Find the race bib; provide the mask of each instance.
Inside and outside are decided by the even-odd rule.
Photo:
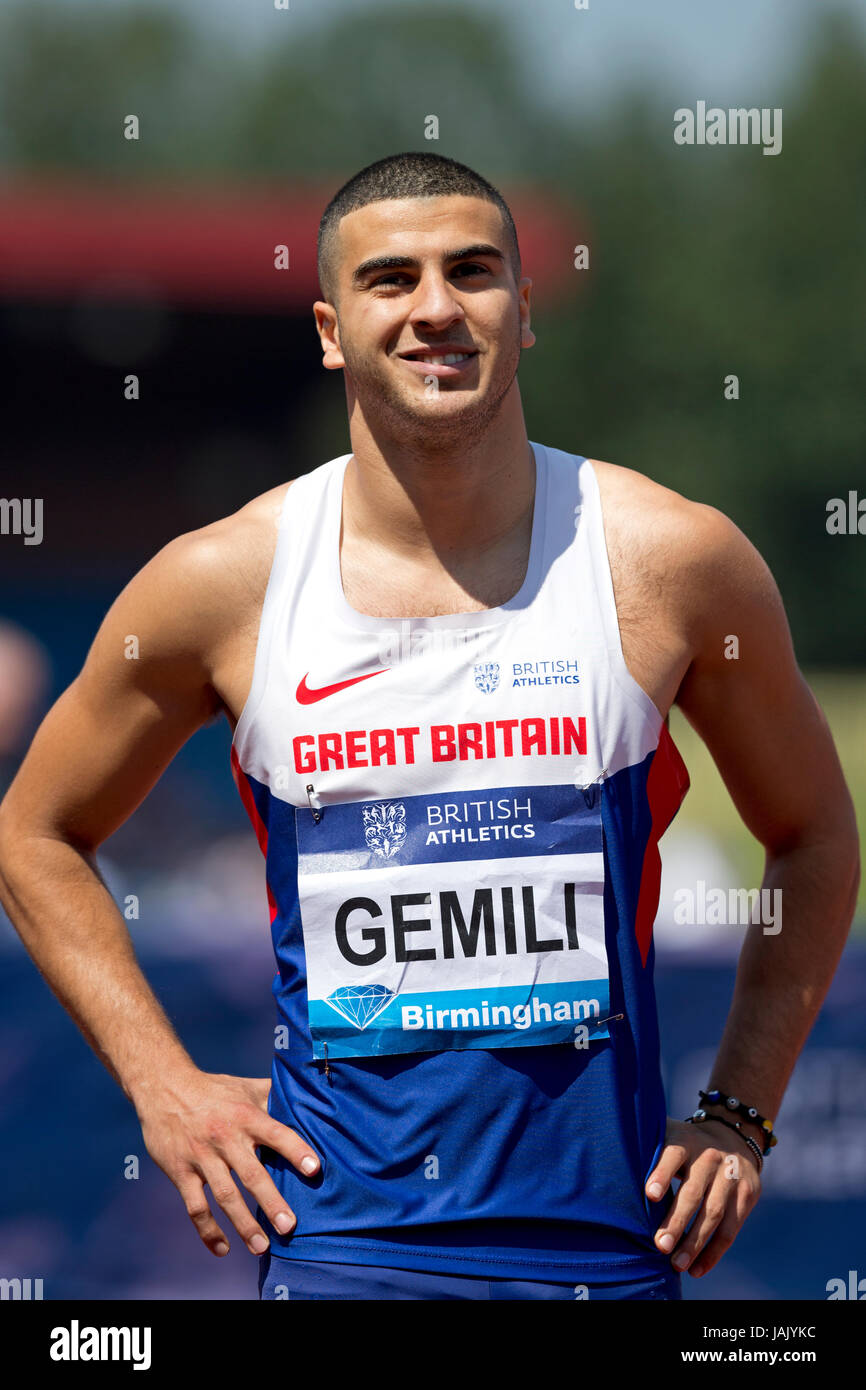
[[[296,809],[299,900],[306,956],[310,1026],[315,1058],[344,1058],[451,1049],[483,1049],[576,1042],[608,1036],[609,983],[604,934],[601,785],[581,792],[573,784],[440,794],[325,805],[317,822],[311,810]]]

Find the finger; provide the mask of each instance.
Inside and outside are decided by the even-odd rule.
[[[231,1165],[239,1181],[256,1201],[271,1223],[280,1234],[289,1234],[296,1226],[296,1216],[274,1183],[266,1169],[253,1153],[242,1155]]]
[[[650,1174],[645,1185],[645,1190],[650,1199],[656,1201],[660,1200],[669,1187],[673,1178],[687,1159],[688,1153],[684,1146],[680,1144],[667,1144],[664,1149],[656,1166]]]
[[[234,1167],[233,1158],[243,1152],[236,1146],[249,1138],[256,1146],[264,1144],[288,1159],[297,1170],[307,1176],[315,1175],[320,1169],[320,1160],[307,1142],[297,1132],[268,1115],[266,1111],[251,1100],[238,1104],[230,1115],[224,1114],[212,1122],[207,1133],[207,1141],[230,1166]],[[255,1079],[246,1079],[247,1085],[260,1085]]]
[[[713,1151],[708,1149],[705,1153],[708,1162],[697,1160],[691,1164],[688,1176],[680,1187],[674,1198],[664,1223],[655,1233],[655,1243],[659,1249],[668,1254],[674,1250],[689,1222],[699,1207],[716,1170],[716,1163],[708,1160]]]
[[[249,1210],[232,1178],[229,1168],[224,1164],[211,1164],[203,1169],[203,1176],[209,1187],[213,1198],[232,1224],[252,1254],[261,1255],[268,1247],[269,1241],[262,1228]]]
[[[715,1265],[730,1246],[741,1228],[746,1218],[758,1199],[759,1189],[750,1187],[744,1182],[738,1182],[734,1200],[729,1205],[724,1218],[716,1232],[704,1247],[699,1256],[690,1267],[690,1273],[696,1277],[700,1277]]]
[[[714,1266],[732,1244],[742,1224],[733,1210],[727,1214],[710,1240],[702,1250],[699,1257],[689,1268],[689,1272],[695,1277],[700,1277]]]
[[[222,1257],[228,1253],[230,1247],[227,1239],[211,1213],[204,1190],[202,1180],[192,1173],[187,1179],[180,1181],[176,1184],[189,1216],[199,1236],[208,1249],[216,1256]]]
[[[289,1127],[268,1116],[259,1115],[251,1128],[256,1144],[264,1144],[287,1159],[295,1169],[307,1176],[315,1175],[320,1170],[320,1161],[306,1140]]]
[[[727,1174],[724,1168],[719,1168],[708,1188],[696,1218],[691,1227],[681,1240],[673,1256],[672,1263],[677,1270],[682,1271],[688,1268],[726,1217],[729,1203],[733,1201],[735,1184]]]

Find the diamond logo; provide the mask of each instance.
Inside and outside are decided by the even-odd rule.
[[[395,992],[382,985],[366,985],[360,986],[347,985],[338,988],[324,1001],[351,1024],[362,1030],[380,1014],[395,996]]]

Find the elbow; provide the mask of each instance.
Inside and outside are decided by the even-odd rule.
[[[8,813],[4,814],[4,803],[0,803],[0,890],[8,889],[15,864],[20,860],[20,838]]]
[[[12,830],[9,813],[5,810],[6,804],[4,799],[0,804],[0,883],[3,879],[5,866],[10,853]]]
[[[861,859],[860,842],[853,805],[840,808],[839,814],[832,819],[823,816],[820,821],[811,820],[807,825],[800,824],[793,830],[764,840],[764,848],[768,862],[780,862],[792,857],[808,856],[816,870],[840,889],[846,888],[855,901],[861,884]]]
[[[9,793],[0,804],[0,886],[9,891],[25,865],[30,850],[37,836],[36,832],[9,803]]]

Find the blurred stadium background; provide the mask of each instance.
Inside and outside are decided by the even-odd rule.
[[[0,793],[11,779],[41,714],[76,674],[106,608],[131,575],[164,543],[349,448],[341,375],[321,370],[312,317],[317,219],[336,187],[365,163],[402,149],[432,148],[471,164],[500,187],[515,212],[526,272],[535,278],[537,346],[523,357],[520,379],[530,438],[633,467],[732,516],[768,560],[784,596],[799,659],[830,721],[863,824],[866,813],[866,540],[826,534],[827,501],[866,487],[863,305],[866,300],[866,3],[735,0],[718,7],[625,0],[577,12],[569,0],[425,5],[292,0],[288,12],[192,0],[173,6],[67,0],[49,9],[14,3],[0,9],[0,379],[4,419],[0,495],[44,499],[43,543],[0,535]],[[203,1251],[174,1190],[145,1154],[134,1113],[56,1003],[0,912],[0,1276],[43,1277],[46,1298],[255,1298],[255,1262],[241,1250],[219,1265]],[[196,1061],[207,1070],[267,1075],[272,1041],[271,964],[262,863],[228,770],[229,730],[223,721],[196,734],[131,821],[106,844],[99,860],[117,901],[136,893],[142,914],[130,925],[142,963]],[[765,1167],[764,1197],[732,1249],[708,1278],[686,1281],[686,1298],[824,1298],[827,1281],[862,1266],[866,1184],[866,912],[862,895],[850,944],[777,1120],[782,1140]],[[742,928],[676,926],[672,898],[680,886],[759,886],[763,855],[740,824],[707,752],[676,710],[670,722],[693,786],[665,842],[656,972],[670,1113],[692,1110],[725,1018]],[[674,146],[673,110],[696,103],[784,108],[784,152]],[[291,270],[273,270],[275,244],[290,247]],[[590,270],[573,269],[573,247],[589,244]],[[741,399],[724,400],[723,379],[738,373]],[[140,400],[123,399],[126,374],[140,376]],[[124,1179],[125,1157],[142,1157],[140,1180]],[[140,117],[140,140],[122,138],[128,114]],[[425,142],[424,119],[439,116],[440,140]]]

